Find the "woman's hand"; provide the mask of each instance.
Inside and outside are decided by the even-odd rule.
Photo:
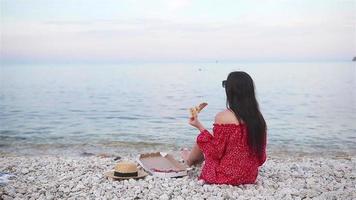
[[[195,127],[200,131],[206,130],[205,129],[203,125],[202,125],[200,121],[199,121],[197,116],[193,117],[192,116],[189,120],[189,124],[194,127]]]

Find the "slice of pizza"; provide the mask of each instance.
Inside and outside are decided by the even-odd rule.
[[[190,118],[193,119],[196,117],[197,117],[198,113],[200,113],[208,104],[204,102],[205,103],[198,104],[200,105],[193,108],[190,108]]]

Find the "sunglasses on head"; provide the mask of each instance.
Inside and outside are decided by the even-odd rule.
[[[224,87],[225,89],[226,84],[226,80],[223,80],[222,83],[222,87]]]

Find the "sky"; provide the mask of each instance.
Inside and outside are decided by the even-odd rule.
[[[0,0],[1,13],[0,18],[0,58],[2,62],[119,62],[142,61],[229,61],[296,61],[351,60],[356,54],[356,0],[244,0],[120,0]]]

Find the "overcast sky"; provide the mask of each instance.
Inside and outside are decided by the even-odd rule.
[[[276,61],[285,60],[289,61],[318,60],[349,60],[356,55],[356,0],[300,0],[296,1],[272,0],[248,0],[244,1],[236,0],[145,0],[19,0],[1,0],[1,38],[0,45],[2,62],[53,62],[72,61],[81,62],[169,61],[210,61],[214,60],[245,61]]]

